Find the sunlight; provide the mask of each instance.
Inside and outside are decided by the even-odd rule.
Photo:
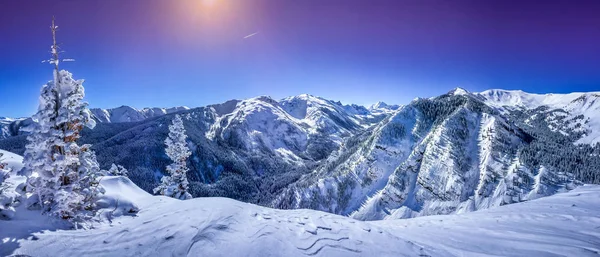
[[[227,4],[228,5],[227,1],[219,0],[199,0],[199,2],[197,1],[193,1],[196,6],[194,9],[198,10],[199,9],[203,12],[216,13],[221,12],[222,9],[226,8]]]
[[[252,21],[246,14],[252,10],[240,1],[214,0],[187,0],[185,1],[175,1],[168,6],[170,15],[169,24],[164,26],[175,32],[171,34],[177,38],[177,42],[184,42],[191,45],[196,45],[203,44],[212,48],[217,48],[227,42],[241,39],[242,37],[252,33],[246,30],[247,25]]]
[[[183,1],[184,4],[181,7],[183,8],[183,12],[199,17],[203,20],[203,22],[220,20],[228,17],[231,7],[231,1],[219,0],[194,0],[190,1]]]
[[[217,0],[200,0],[201,5],[207,7],[211,7],[215,5],[215,4],[220,1]]]

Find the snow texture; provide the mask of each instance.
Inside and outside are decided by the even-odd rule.
[[[572,189],[578,184],[569,171],[557,170],[552,167],[525,165],[518,150],[528,145],[529,136],[507,121],[505,117],[465,90],[458,89],[441,96],[429,99],[418,99],[403,107],[372,128],[366,137],[353,138],[328,158],[326,163],[291,185],[273,202],[272,206],[285,209],[310,208],[345,215],[361,220],[373,220],[407,218],[421,216],[468,212],[537,198]]]
[[[406,218],[434,214],[460,213],[529,200],[568,190],[579,184],[573,179],[572,172],[596,173],[598,151],[583,145],[574,146],[572,142],[591,142],[599,127],[594,93],[553,94],[539,95],[515,91],[491,90],[476,94],[457,88],[441,96],[424,99],[419,98],[406,105],[393,107],[380,103],[368,109],[358,105],[347,105],[306,94],[277,100],[264,96],[243,100],[237,100],[179,112],[185,121],[188,134],[188,145],[191,151],[189,176],[190,192],[195,196],[222,196],[279,208],[308,208],[346,215],[365,220]],[[110,163],[119,163],[130,171],[129,177],[144,190],[152,191],[169,161],[164,154],[163,141],[174,113],[136,123],[107,123],[88,133],[96,146],[99,158],[108,170]],[[570,138],[562,138],[543,130],[546,126],[553,132],[559,132]],[[547,111],[543,108],[565,107],[565,111]],[[145,151],[142,157],[123,153]],[[565,151],[544,151],[552,148],[565,148]],[[588,184],[600,180],[596,178],[584,180]],[[513,111],[527,109],[518,117]],[[541,116],[545,123],[535,124]]]
[[[493,89],[474,94],[485,100],[486,104],[500,108],[506,107],[511,108],[517,108],[534,109],[543,106],[553,109],[560,109],[566,111],[570,119],[582,115],[586,119],[580,122],[583,127],[586,128],[586,135],[577,142],[583,144],[595,144],[600,142],[600,112],[600,92],[573,93],[565,94],[539,94],[527,93],[520,90],[505,90]]]
[[[65,230],[37,212],[20,209],[15,219],[7,221],[0,220],[0,255],[55,256],[597,256],[600,252],[600,186],[585,185],[570,192],[530,201],[464,214],[421,217],[412,219],[366,222],[313,210],[278,210],[262,207],[225,198],[200,198],[183,201],[161,196],[151,196],[124,177],[104,177],[101,184],[107,190],[105,202],[111,200],[112,206],[107,206],[106,211],[126,210],[139,207],[137,214],[116,216],[88,230]]]

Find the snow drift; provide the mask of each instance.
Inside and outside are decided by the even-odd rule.
[[[105,197],[113,202],[137,204],[141,209],[136,215],[115,217],[112,221],[97,224],[95,229],[85,230],[63,230],[51,223],[37,212],[23,211],[17,220],[0,221],[0,255],[55,256],[460,256],[471,255],[534,256],[597,256],[600,251],[600,219],[597,215],[600,211],[600,186],[582,186],[570,192],[530,201],[466,214],[422,217],[413,219],[364,222],[345,217],[312,210],[277,210],[224,198],[198,198],[185,201],[159,196],[151,196],[124,177],[106,177],[101,181],[107,192]]]

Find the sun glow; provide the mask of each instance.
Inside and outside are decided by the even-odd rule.
[[[259,14],[255,11],[255,7],[244,1],[232,0],[182,0],[180,1],[174,1],[164,7],[169,8],[169,15],[168,24],[163,25],[169,30],[170,40],[176,41],[182,44],[194,45],[198,48],[205,48],[216,49],[228,44],[239,41],[245,36],[260,31],[254,23]]]
[[[206,7],[211,7],[215,5],[218,1],[219,0],[200,0],[201,4]]]
[[[187,13],[201,18],[203,22],[226,19],[227,17],[231,15],[232,10],[233,2],[228,0],[193,0],[191,1],[184,1],[185,4],[182,6]]]

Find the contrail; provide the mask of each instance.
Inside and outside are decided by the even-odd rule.
[[[259,33],[260,32],[257,32],[253,33],[244,37],[243,39],[245,39],[253,36]]]

